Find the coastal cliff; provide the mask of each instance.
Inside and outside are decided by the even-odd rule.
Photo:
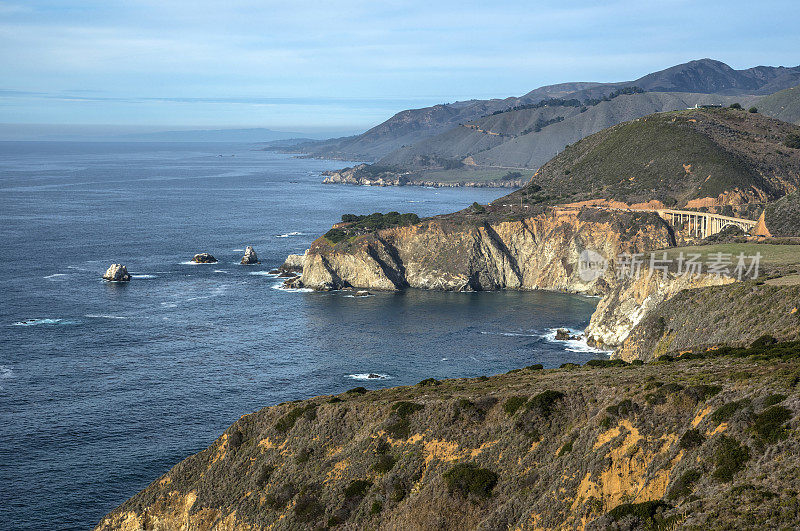
[[[472,291],[506,289],[545,289],[602,296],[616,280],[612,268],[596,278],[583,279],[577,266],[581,253],[588,249],[611,259],[621,253],[641,252],[674,244],[674,238],[668,225],[655,214],[640,212],[612,212],[588,209],[577,211],[551,209],[540,215],[516,219],[479,223],[459,223],[446,219],[432,218],[414,226],[386,229],[333,245],[323,237],[314,241],[305,258],[301,280],[303,286],[315,289],[358,288],[392,290],[408,287],[456,291]]]
[[[208,448],[184,460],[100,521],[97,530],[190,529],[246,530],[287,529],[591,529],[752,528],[790,528],[800,519],[798,464],[797,412],[800,408],[796,390],[800,365],[795,344],[751,353],[635,366],[590,366],[543,370],[533,366],[497,376],[440,381],[426,380],[417,385],[374,391],[359,388],[337,395],[281,404],[241,417]],[[758,354],[758,364],[742,356]]]
[[[323,172],[324,177],[323,184],[348,184],[368,186],[417,186],[454,188],[458,187],[499,188],[520,188],[528,182],[529,178],[472,179],[466,178],[450,181],[431,178],[433,174],[420,171],[415,171],[376,167],[365,164],[361,164],[339,170]]]

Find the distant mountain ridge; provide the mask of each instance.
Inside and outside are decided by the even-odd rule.
[[[731,97],[758,96],[774,93],[800,84],[800,67],[777,67],[761,66],[737,71],[722,62],[710,59],[700,59],[648,74],[635,80],[612,83],[584,82],[564,83],[537,88],[519,97],[485,100],[471,100],[402,111],[382,123],[359,135],[318,142],[299,144],[296,149],[315,157],[345,159],[406,165],[411,162],[394,152],[449,131],[460,125],[482,119],[496,111],[506,110],[516,106],[534,104],[550,98],[587,100],[600,99],[623,87],[637,86],[647,92],[695,94],[692,98],[683,97],[683,104],[692,105],[696,103],[723,103],[731,101]],[[645,104],[641,114],[634,116],[622,111],[618,119],[611,108],[603,119],[597,118],[602,126],[583,126],[586,135],[625,120],[664,110],[677,110],[667,105],[662,107]],[[547,158],[531,157],[526,166],[536,167],[554,154],[550,148]],[[459,151],[456,158],[474,155],[470,152]],[[553,145],[559,145],[559,141],[547,141]],[[511,166],[515,164],[509,161],[503,165]]]

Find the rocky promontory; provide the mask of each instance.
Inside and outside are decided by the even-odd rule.
[[[367,186],[414,186],[454,188],[463,187],[492,188],[520,188],[528,182],[528,178],[473,180],[468,179],[452,181],[438,180],[431,178],[431,173],[375,167],[367,164],[362,164],[334,171],[323,171],[325,178],[322,184],[349,184]]]

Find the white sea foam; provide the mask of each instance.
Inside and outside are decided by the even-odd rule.
[[[550,342],[559,343],[563,344],[566,351],[582,353],[596,353],[609,354],[613,351],[596,348],[588,345],[582,330],[579,330],[566,328],[571,336],[579,337],[579,339],[557,340],[555,338],[558,329],[549,329],[546,333],[541,335],[542,338]]]
[[[357,373],[347,375],[347,379],[348,378],[355,380],[363,381],[378,380],[387,380],[392,378],[389,375],[377,373]]]
[[[286,238],[294,236],[303,235],[303,233],[298,231],[293,231],[295,232],[283,233],[285,234],[276,235],[276,237],[281,238]]]
[[[103,319],[126,319],[126,317],[122,316],[109,315],[105,314],[87,314],[84,316],[88,318]]]
[[[132,274],[131,277],[135,279],[152,279],[157,278],[157,276],[152,274]]]
[[[62,325],[71,324],[75,323],[61,318],[44,318],[42,319],[29,319],[13,323],[13,326],[25,326],[48,325]]]
[[[542,334],[536,333],[507,332],[486,331],[482,331],[479,333],[486,335],[497,335],[509,337],[543,337]]]
[[[7,379],[12,378],[15,376],[13,371],[11,367],[4,365],[0,365],[0,379]]]
[[[259,276],[277,277],[278,275],[274,273],[271,273],[267,271],[255,271],[247,273],[250,275]]]
[[[214,270],[214,273],[221,273],[226,274],[229,272],[225,270]]]
[[[293,288],[285,287],[282,282],[276,284],[272,286],[274,289],[289,292],[294,292],[307,293],[315,291],[310,288]]]
[[[232,252],[243,252],[246,250],[244,249],[233,249]]]
[[[69,276],[68,274],[58,273],[57,274],[53,274],[45,276],[43,278],[50,281],[58,281],[65,280],[65,277]]]

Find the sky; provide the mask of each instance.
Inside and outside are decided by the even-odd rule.
[[[541,85],[570,81],[624,81],[689,60],[710,57],[739,69],[759,65],[800,65],[800,4],[796,0],[728,1],[669,0],[571,1],[384,1],[336,0],[318,1],[192,0],[0,0],[0,121],[6,131],[37,131],[45,124],[59,124],[60,129],[101,128],[123,131],[186,128],[225,128],[258,127],[323,134],[356,133],[373,126],[400,110],[465,99],[519,96]]]

